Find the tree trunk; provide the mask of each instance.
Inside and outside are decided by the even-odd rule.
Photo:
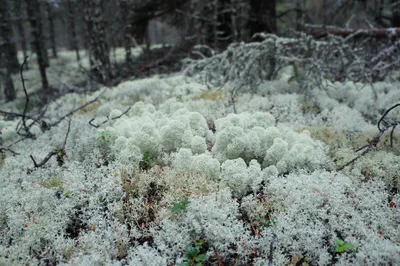
[[[85,18],[87,26],[89,41],[90,62],[91,68],[91,72],[95,78],[99,81],[103,83],[107,83],[111,78],[111,68],[109,56],[109,49],[105,40],[105,22],[103,14],[102,6],[103,2],[102,0],[84,0],[85,8]]]
[[[396,5],[396,6],[394,9],[393,7],[391,20],[392,27],[400,27],[400,5]],[[399,1],[395,0],[391,0],[392,5],[393,4]]]
[[[0,0],[0,50],[4,53],[4,57],[5,63],[4,65],[10,73],[17,73],[19,69],[19,64],[17,54],[17,50],[15,42],[13,40],[13,36],[12,23],[11,19],[10,12],[9,0]]]
[[[211,46],[214,50],[219,51],[225,49],[227,45],[231,42],[233,37],[231,15],[233,11],[230,8],[230,0],[214,0],[206,7],[211,14],[211,19],[207,27],[207,37],[206,35],[207,44]]]
[[[252,18],[249,22],[249,26],[251,34],[252,35],[259,32],[275,33],[277,28],[276,23],[276,0],[250,0],[250,4],[251,8]]]
[[[302,23],[303,25],[303,7],[301,1],[302,0],[297,0],[296,3],[296,31],[300,32],[301,31],[303,30]]]
[[[43,11],[44,7],[41,0],[39,0],[39,4],[36,9],[38,10],[36,11],[40,20],[40,24],[41,30],[40,28],[41,35],[40,44],[42,51],[43,58],[46,69],[47,68],[50,66],[49,61],[48,49],[47,44],[45,33],[44,22],[43,24],[42,16],[44,19],[44,13],[45,15],[44,9]],[[32,4],[34,2],[30,2],[32,6]],[[30,8],[29,6],[28,9]]]
[[[4,93],[6,101],[11,101],[15,99],[16,98],[16,94],[12,78],[12,73],[10,73],[9,69],[5,67],[4,67],[2,63],[4,62],[3,57],[7,57],[6,56],[4,53],[4,51],[0,50],[0,68],[5,68],[5,71],[0,71],[0,77],[3,83],[4,87]]]
[[[42,26],[41,15],[39,7],[39,0],[25,0],[27,5],[27,12],[29,21],[31,26],[32,42],[32,46],[35,51],[37,55],[37,59],[42,82],[43,96],[44,96],[43,100],[46,100],[46,96],[49,92],[49,87],[46,72],[46,65],[44,52],[43,45],[44,41],[42,30]]]
[[[11,101],[15,99],[16,98],[16,94],[13,82],[11,73],[7,72],[4,78],[4,92],[6,100],[7,101]]]
[[[76,57],[77,61],[79,62],[80,60],[79,47],[76,30],[75,21],[75,11],[74,6],[73,6],[71,1],[67,1],[67,18],[71,36],[70,42],[70,46],[74,51],[75,49]]]
[[[23,0],[18,0],[14,2],[14,8],[16,17],[15,24],[18,32],[19,38],[20,47],[23,53],[25,59],[28,55],[28,47],[24,28],[25,12],[24,14]],[[27,61],[24,65],[25,69],[29,69],[28,63]]]
[[[218,33],[219,48],[221,49],[225,49],[234,39],[234,31],[232,23],[232,18],[233,14],[235,11],[233,10],[231,0],[220,0],[220,8],[218,22],[218,29],[219,35]]]
[[[120,0],[119,2],[122,21],[121,21],[123,29],[123,42],[126,54],[125,55],[125,59],[127,63],[132,61],[132,55],[131,51],[132,45],[132,41],[131,39],[132,37],[130,33],[132,27],[131,23],[132,19],[132,12],[129,8],[129,4],[128,4],[127,0]]]
[[[15,44],[12,40],[12,25],[11,21],[9,5],[8,0],[3,0],[0,4],[0,71],[3,67],[5,69],[3,77],[4,85],[4,92],[6,101],[11,101],[15,99],[16,95],[14,87],[12,80],[12,73],[16,73],[19,68],[19,64],[17,58],[17,53]]]
[[[53,58],[57,58],[57,48],[55,36],[54,25],[54,17],[52,9],[52,5],[48,2],[46,2],[47,13],[48,17],[49,29],[50,37],[50,41],[52,52],[52,54]]]

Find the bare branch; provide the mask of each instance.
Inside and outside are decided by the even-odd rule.
[[[37,168],[41,167],[49,161],[52,156],[57,155],[57,161],[59,161],[59,157],[63,157],[61,156],[65,155],[65,148],[68,136],[70,132],[71,119],[69,119],[68,123],[68,127],[66,135],[62,146],[60,149],[56,149],[48,153],[46,157],[39,163],[37,163],[32,155],[30,155],[30,157],[32,160],[34,164],[35,168]]]
[[[92,127],[98,128],[102,125],[109,121],[109,117],[107,115],[107,119],[99,124],[97,124],[97,125],[92,122],[96,119],[94,118],[93,118],[89,121],[89,125],[94,126]],[[130,106],[129,108],[120,115],[115,117],[111,118],[111,120],[115,120],[120,118],[128,112],[131,108]]]
[[[112,118],[112,120],[115,120],[120,118],[127,113],[128,113],[131,108],[130,106],[129,108],[120,115]]]
[[[69,116],[76,112],[80,110],[97,101],[98,101],[98,97],[97,97],[92,100],[88,102],[87,102],[83,105],[74,109],[68,113],[66,114],[57,121],[49,125],[51,127],[58,125],[60,122]]]
[[[354,34],[362,36],[370,36],[380,38],[388,36],[388,33],[395,34],[398,36],[400,35],[400,28],[370,28],[366,29],[348,28],[341,28],[322,25],[305,24],[304,26],[310,28],[319,30],[309,33],[316,38],[321,38],[325,37],[329,35],[333,35],[345,37]]]
[[[3,153],[4,151],[8,151],[12,153],[14,155],[18,155],[20,154],[16,152],[7,147],[8,148],[2,147],[0,147],[0,153]]]
[[[390,144],[392,148],[393,142],[393,133],[396,126],[400,124],[400,118],[399,120],[392,123],[388,123],[385,119],[386,116],[395,108],[400,106],[400,103],[399,103],[387,109],[379,120],[377,124],[378,130],[379,128],[379,133],[371,140],[367,140],[368,144],[354,151],[357,152],[363,151],[360,154],[345,164],[341,166],[336,169],[338,171],[342,170],[346,167],[353,163],[361,157],[363,156],[375,148],[379,142],[382,136],[388,129],[392,128],[391,132],[390,133]],[[383,122],[387,126],[385,127],[381,126]]]
[[[22,121],[22,125],[25,132],[29,138],[34,138],[34,135],[29,131],[29,127],[26,124],[26,115],[29,103],[29,96],[27,92],[25,84],[25,80],[23,76],[23,68],[26,63],[26,62],[29,57],[30,56],[26,56],[20,68],[20,74],[22,85],[26,99],[26,100],[23,112]]]

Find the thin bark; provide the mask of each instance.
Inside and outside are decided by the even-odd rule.
[[[38,17],[41,21],[40,23],[41,25],[41,30],[40,28],[41,33],[40,46],[41,44],[43,58],[45,65],[45,66],[47,69],[50,65],[48,51],[47,43],[45,33],[46,32],[42,18],[42,16],[44,20],[44,14],[45,14],[43,9],[44,7],[41,1],[39,0],[39,6],[37,7]]]
[[[276,18],[276,0],[250,0],[250,4],[253,15],[253,19],[249,23],[250,31],[252,35],[256,33],[261,32],[275,33],[277,29]]]
[[[11,73],[8,72],[5,76],[4,79],[4,92],[6,99],[6,101],[11,101],[15,99],[16,98],[16,94],[13,82]]]
[[[301,30],[302,32],[303,9],[302,10],[301,0],[297,0],[296,3],[296,31],[300,32]]]
[[[19,69],[19,64],[17,54],[17,50],[16,45],[13,39],[13,34],[12,23],[11,19],[10,12],[9,0],[3,0],[0,4],[0,50],[5,54],[4,59],[5,68],[7,68],[7,71],[11,73],[17,73]]]
[[[393,9],[392,12],[391,21],[392,27],[400,27],[400,5],[396,5]],[[399,1],[397,0],[391,0],[391,3],[394,4]]]
[[[39,0],[25,0],[27,5],[27,12],[29,21],[31,26],[32,36],[32,46],[36,52],[38,64],[42,82],[43,96],[46,97],[49,92],[49,87],[46,72],[46,65],[43,44],[42,21],[41,21],[39,5],[40,5]],[[43,100],[46,100],[45,97]]]
[[[131,62],[132,60],[132,55],[131,51],[132,45],[132,37],[130,33],[132,26],[130,22],[132,21],[132,12],[129,7],[127,0],[119,0],[121,15],[123,22],[122,20],[122,25],[124,29],[123,32],[123,44],[126,52],[125,57],[126,62]]]
[[[213,47],[216,51],[218,48],[218,26],[219,8],[219,1],[217,0],[213,0],[213,9],[212,28],[213,43]]]
[[[19,41],[20,47],[23,53],[25,59],[28,55],[28,47],[26,39],[26,36],[24,28],[24,22],[25,16],[23,4],[23,0],[17,0],[14,5],[16,14],[16,18],[15,23],[18,33],[19,37]],[[25,64],[25,69],[29,69],[28,63]]]
[[[19,67],[18,60],[15,61],[16,56],[17,56],[15,43],[12,40],[12,26],[10,16],[10,11],[8,1],[4,1],[4,3],[0,4],[0,69],[3,68],[5,69],[5,73],[3,74],[4,90],[6,101],[11,101],[16,98],[16,94],[12,79],[12,74],[16,72],[16,67],[20,68]]]
[[[48,2],[46,4],[48,20],[49,25],[50,41],[52,52],[52,54],[53,58],[57,58],[57,48],[55,36],[54,23],[54,17],[52,9],[52,5]]]
[[[80,61],[79,46],[77,36],[75,21],[76,20],[75,15],[75,9],[71,1],[67,1],[67,8],[68,12],[67,17],[69,28],[71,36],[70,43],[70,47],[74,50],[76,54],[76,58],[78,62]]]
[[[84,0],[85,8],[85,17],[87,28],[89,40],[90,61],[91,67],[91,71],[94,77],[99,81],[103,83],[107,83],[111,78],[111,66],[109,56],[109,50],[108,46],[106,42],[105,33],[105,25],[104,14],[102,8],[103,0]]]

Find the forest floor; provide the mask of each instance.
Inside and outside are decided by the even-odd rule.
[[[151,55],[143,55],[141,50],[134,50],[134,62],[124,65],[124,49],[116,49],[111,58],[125,73],[110,86],[91,87],[86,74],[89,62],[82,52],[81,64],[76,63],[73,52],[61,51],[58,59],[52,59],[48,72],[50,84],[60,92],[45,108],[32,97],[32,105],[25,118],[0,119],[0,225],[0,265],[137,265],[141,266],[180,265],[255,265],[400,265],[400,181],[400,131],[394,127],[381,133],[376,122],[382,117],[382,110],[400,103],[399,83],[383,81],[372,84],[360,84],[349,81],[332,83],[325,91],[313,87],[314,102],[305,101],[304,90],[288,77],[263,82],[249,91],[242,91],[232,100],[230,83],[223,88],[207,86],[198,77],[182,75],[180,61],[188,53],[166,47],[157,47]],[[26,100],[19,75],[14,77],[19,99],[0,107],[7,111],[22,114]],[[40,78],[33,57],[29,69],[23,73],[30,96],[40,89]],[[385,119],[386,123],[399,121],[400,113],[396,107]],[[380,135],[379,143],[373,140]]]

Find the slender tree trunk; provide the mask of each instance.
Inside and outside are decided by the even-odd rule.
[[[384,19],[383,21],[383,16],[384,4],[385,6],[384,0],[374,0],[374,12],[375,20],[380,26],[385,28],[390,27],[391,27],[391,24],[388,24]]]
[[[79,62],[80,60],[79,47],[76,30],[75,21],[75,10],[73,5],[71,1],[67,1],[67,11],[68,9],[67,18],[71,36],[70,43],[71,48],[74,50],[75,50],[76,56],[77,61]]]
[[[232,17],[235,12],[232,7],[232,3],[231,0],[220,0],[220,7],[218,21],[218,32],[219,32],[218,36],[219,46],[220,49],[224,49],[235,39],[234,26],[232,23]]]
[[[43,92],[44,97],[49,94],[49,87],[46,72],[46,65],[44,52],[43,45],[44,41],[42,30],[42,26],[41,15],[39,7],[39,0],[25,0],[27,5],[27,11],[28,17],[31,27],[32,41],[32,45],[37,55],[37,59],[42,82],[42,86]],[[44,101],[47,98],[43,98]]]
[[[304,30],[302,28],[303,12],[301,0],[297,0],[296,3],[296,31],[300,32],[300,31]]]
[[[103,2],[102,0],[84,0],[85,8],[85,18],[87,25],[88,34],[89,40],[90,62],[91,66],[91,71],[94,77],[99,81],[103,83],[107,83],[111,78],[111,66],[109,56],[109,49],[106,42],[105,35],[105,22],[103,14],[102,6]]]
[[[213,12],[212,27],[213,45],[214,50],[217,50],[218,48],[218,26],[219,8],[219,4],[220,4],[218,0],[213,0]]]
[[[16,94],[13,82],[11,73],[7,72],[4,78],[4,92],[6,100],[7,101],[11,101],[15,99],[16,98]]]
[[[24,22],[25,16],[23,4],[23,0],[18,0],[14,2],[14,8],[16,16],[15,24],[18,32],[19,38],[20,47],[23,53],[25,59],[28,55],[28,48],[24,27]],[[24,65],[25,69],[29,69],[28,63],[27,61]]]
[[[262,32],[275,33],[277,28],[276,21],[276,0],[250,0],[250,4],[253,15],[253,19],[249,23],[251,34],[252,35],[258,32]]]
[[[42,53],[45,66],[47,69],[50,65],[48,51],[47,43],[46,39],[47,40],[45,33],[46,32],[45,29],[43,21],[44,19],[44,15],[45,13],[43,9],[44,9],[43,3],[39,0],[39,4],[37,8],[38,16],[38,17],[40,20],[41,30],[40,28],[41,34],[40,45],[42,49]]]
[[[131,62],[132,60],[132,55],[131,51],[132,45],[132,41],[131,39],[132,37],[130,33],[132,26],[131,24],[132,18],[131,16],[132,12],[129,7],[127,0],[120,0],[119,2],[120,6],[120,10],[122,19],[121,24],[122,22],[122,27],[124,28],[123,33],[123,42],[126,54],[125,55],[125,59],[127,63]]]
[[[15,99],[16,98],[16,94],[12,78],[12,74],[9,69],[5,66],[2,65],[4,65],[3,61],[4,62],[3,58],[7,56],[4,53],[4,51],[0,51],[0,69],[5,67],[5,71],[0,71],[0,77],[3,83],[4,89],[4,93],[6,101],[11,101]]]
[[[400,7],[398,4],[392,11],[391,24],[392,27],[400,27]],[[393,4],[399,1],[395,0],[391,0],[392,5]]]
[[[4,92],[6,101],[11,101],[15,99],[16,95],[14,87],[12,80],[12,74],[17,72],[19,68],[19,65],[17,57],[17,52],[15,44],[12,39],[12,25],[11,21],[9,4],[8,0],[5,0],[0,5],[0,71],[3,67],[5,70],[3,75],[4,87]]]
[[[4,53],[5,66],[10,73],[17,73],[19,69],[19,64],[17,54],[17,50],[16,45],[13,39],[13,34],[12,23],[10,13],[10,9],[9,0],[2,0],[0,3],[0,48]]]
[[[57,52],[57,48],[55,36],[54,23],[54,15],[52,9],[52,5],[48,2],[46,2],[47,13],[49,26],[50,40],[50,41],[52,52],[53,59],[58,57]]]

